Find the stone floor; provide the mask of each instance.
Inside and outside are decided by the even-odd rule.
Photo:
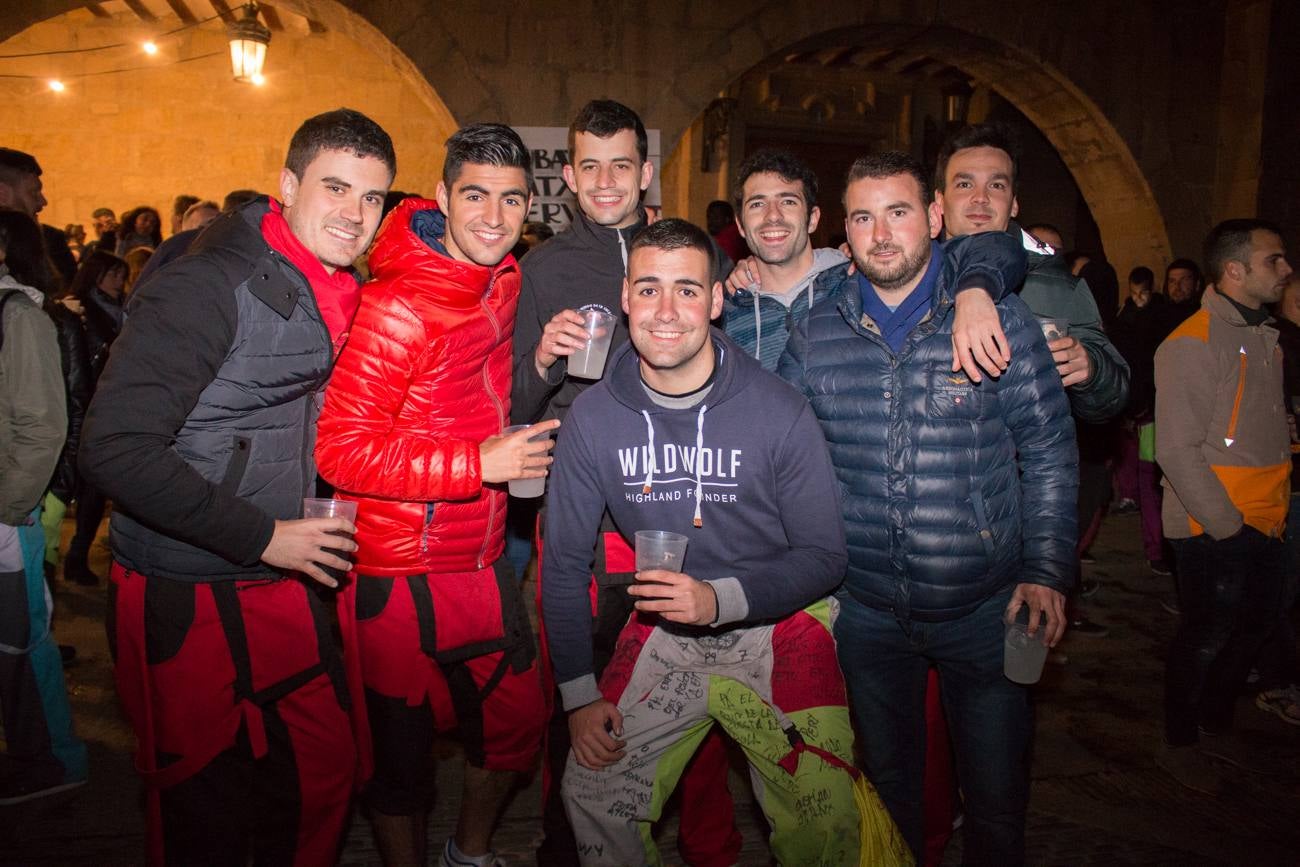
[[[1300,780],[1294,772],[1300,747],[1300,730],[1259,711],[1245,695],[1237,712],[1239,729],[1277,749],[1278,765],[1290,772],[1277,778],[1236,774],[1230,794],[1215,800],[1183,789],[1153,764],[1160,733],[1162,653],[1176,622],[1158,604],[1171,589],[1171,580],[1151,575],[1140,555],[1136,516],[1109,517],[1093,551],[1098,564],[1086,568],[1103,586],[1088,603],[1089,615],[1112,628],[1109,638],[1068,637],[1036,691],[1038,722],[1028,834],[1029,862],[1046,865],[1113,864],[1131,865],[1300,864]],[[77,727],[90,748],[91,780],[83,789],[17,807],[0,809],[0,865],[132,865],[142,863],[143,827],[130,753],[132,739],[116,703],[103,627],[105,590],[59,583],[56,588],[57,636],[79,648],[79,659],[66,671]],[[530,864],[539,828],[539,781],[533,780],[514,797],[496,839],[502,855],[512,864]],[[440,846],[455,816],[460,751],[454,740],[440,741],[437,753],[442,796],[431,821],[431,838]],[[733,773],[731,782],[746,843],[742,864],[769,864],[761,816],[755,808],[744,775]],[[340,863],[352,867],[379,863],[366,821],[354,817]],[[670,816],[658,833],[666,860],[675,859],[675,823]],[[960,864],[960,831],[946,854],[944,864]],[[103,572],[108,552],[97,544],[93,566]]]

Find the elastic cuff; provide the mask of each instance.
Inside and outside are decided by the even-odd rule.
[[[721,625],[747,620],[749,613],[749,602],[740,581],[734,576],[706,581],[714,591],[717,601],[717,616],[712,625]]]
[[[968,289],[979,288],[986,292],[992,300],[997,301],[1002,293],[1000,292],[1001,280],[1000,275],[995,272],[980,270],[972,270],[958,279],[956,295]]]
[[[555,386],[563,382],[567,372],[567,361],[566,357],[561,357],[547,369],[541,380],[550,386]]]
[[[604,697],[599,689],[594,675],[588,674],[558,685],[563,708],[567,711],[574,710]]]

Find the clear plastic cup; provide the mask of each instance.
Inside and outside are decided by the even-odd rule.
[[[1045,624],[1041,624],[1037,634],[1031,637],[1028,633],[1029,606],[1023,604],[1014,621],[1006,624],[1004,647],[1004,675],[1013,682],[1028,685],[1037,683],[1041,676],[1048,650],[1042,639],[1045,629]]]
[[[540,497],[545,493],[546,476],[538,478],[517,479],[508,481],[508,489],[510,496],[518,498],[533,498]],[[513,425],[506,428],[502,433],[509,434],[531,427],[531,425]],[[531,442],[551,438],[553,432],[547,431],[529,438]]]
[[[1036,318],[1040,325],[1045,339],[1049,342],[1069,335],[1069,319],[1041,316],[1037,316]]]
[[[585,345],[570,355],[567,364],[567,374],[577,378],[596,380],[601,378],[617,321],[615,316],[603,310],[597,309],[585,309],[577,311],[584,319],[584,324],[588,337]]]
[[[635,532],[635,558],[637,571],[656,569],[682,573],[688,537],[666,531],[644,530]]]
[[[342,517],[355,525],[358,505],[356,501],[322,498],[305,498],[303,502],[303,518],[314,518]],[[340,581],[346,577],[348,570],[316,563],[329,576]],[[351,552],[330,548],[321,549],[349,561],[353,560]],[[348,534],[336,531],[334,534],[350,538]]]

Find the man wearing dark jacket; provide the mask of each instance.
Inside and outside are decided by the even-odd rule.
[[[648,223],[640,198],[652,181],[654,166],[648,159],[648,139],[643,123],[633,110],[613,100],[593,100],[581,109],[569,128],[569,163],[563,170],[567,185],[577,198],[578,209],[570,228],[531,251],[524,261],[514,345],[515,363],[512,385],[512,418],[517,424],[564,417],[576,397],[594,382],[567,376],[567,357],[586,342],[578,311],[595,307],[616,315],[610,357],[629,339],[621,310],[621,294],[631,240]],[[700,867],[726,867],[738,859],[742,840],[732,821],[732,802],[726,788],[726,756],[721,739],[714,735],[699,752],[684,781],[680,848],[685,860]],[[608,519],[600,536],[592,570],[597,586],[597,671],[602,670],[631,607],[617,563],[631,554]],[[544,813],[546,837],[537,855],[541,865],[576,864],[577,856],[555,786],[550,786]],[[548,769],[558,776],[568,750],[566,727],[557,713],[548,738]]]
[[[1078,516],[1080,535],[1097,521],[1110,495],[1110,471],[1107,465],[1115,432],[1101,425],[1119,416],[1127,403],[1129,374],[1127,363],[1105,334],[1097,304],[1086,282],[1071,273],[1061,254],[1013,225],[1012,219],[1017,213],[1018,150],[1010,134],[997,124],[983,124],[965,128],[946,141],[939,155],[935,175],[935,198],[943,212],[945,230],[950,237],[989,231],[1010,232],[1025,245],[1029,268],[1018,295],[1036,316],[1067,321],[1069,333],[1048,342],[1076,419],[1080,458]],[[1070,628],[1076,633],[1104,637],[1109,630],[1085,618],[1079,610],[1072,607]]]
[[[742,746],[762,785],[761,800],[772,826],[773,851],[781,863],[856,863],[860,842],[850,774],[852,734],[830,633],[835,607],[826,597],[839,581],[845,561],[834,474],[812,410],[792,391],[708,323],[721,312],[721,285],[710,279],[712,251],[707,234],[688,222],[669,219],[643,230],[633,241],[622,297],[632,341],[611,359],[603,381],[577,398],[559,439],[547,518],[543,602],[555,670],[574,745],[564,779],[564,796],[584,865],[659,863],[648,833],[684,766],[716,720]],[[614,657],[597,683],[588,592],[590,557],[607,509],[627,541],[640,531],[668,531],[688,538],[683,569],[641,565],[628,590],[638,609],[620,633]],[[804,798],[816,798],[817,810],[797,809]],[[753,425],[755,407],[762,407],[766,424]],[[822,751],[822,758],[801,754],[805,747]]]
[[[341,108],[305,121],[292,138],[279,186],[280,201],[261,199],[217,220],[190,250],[138,291],[92,402],[83,431],[81,470],[117,504],[112,520],[112,643],[118,691],[140,741],[136,763],[146,781],[150,864],[214,862],[332,863],[349,804],[355,753],[343,702],[344,687],[326,616],[305,578],[336,587],[322,567],[349,568],[343,552],[355,551],[353,524],[341,518],[302,519],[303,497],[315,495],[313,451],[319,398],[361,295],[350,263],[366,249],[378,226],[383,200],[396,171],[391,139],[373,120]]]
[[[999,376],[975,381],[951,370],[951,333],[956,260],[966,245],[977,245],[1002,281],[988,288],[998,299],[1023,276],[1024,256],[1018,241],[1001,232],[935,243],[942,219],[919,164],[907,154],[895,152],[858,160],[850,170],[845,196],[846,228],[858,274],[842,266],[819,277],[839,287],[794,329],[777,371],[808,397],[823,426],[841,487],[850,558],[834,633],[864,745],[868,773],[915,853],[921,851],[924,702],[928,668],[939,668],[965,803],[965,856],[973,863],[1022,864],[1031,726],[1027,690],[1002,676],[1003,622],[1027,606],[1031,633],[1054,645],[1064,630],[1064,596],[1072,582],[1075,534],[1076,453],[1067,400],[1037,322],[1017,296],[1000,301],[1010,361]]]

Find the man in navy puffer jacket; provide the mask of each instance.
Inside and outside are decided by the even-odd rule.
[[[914,851],[920,852],[925,688],[930,664],[940,673],[966,809],[965,847],[968,863],[1022,864],[1031,722],[1027,691],[1002,675],[1003,619],[1027,605],[1031,627],[1050,646],[1064,631],[1064,595],[1073,579],[1077,453],[1069,406],[1039,324],[1015,295],[999,302],[1007,343],[1001,375],[976,379],[952,370],[951,334],[956,257],[967,244],[992,260],[1012,287],[1023,277],[1024,257],[1015,240],[998,232],[935,243],[942,219],[919,164],[905,153],[889,153],[858,160],[850,171],[845,195],[846,227],[858,274],[849,275],[847,263],[819,276],[835,289],[792,333],[777,371],[807,395],[824,429],[841,487],[849,560],[835,634],[862,740],[868,773]]]

